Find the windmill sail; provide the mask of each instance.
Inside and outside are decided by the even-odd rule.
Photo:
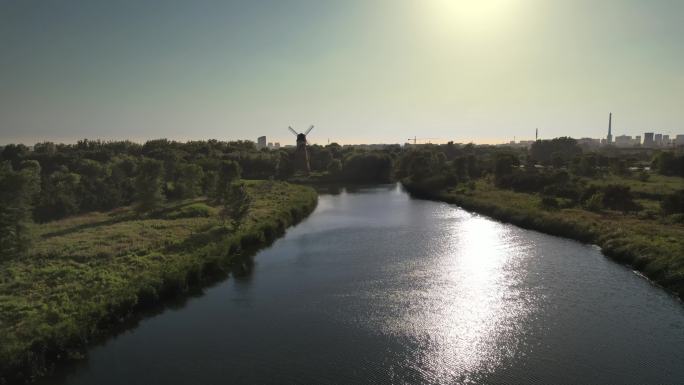
[[[311,125],[307,130],[305,133],[305,135],[307,135],[311,132],[314,127],[314,125]]]
[[[299,134],[290,126],[288,126],[288,130],[294,134],[296,136]]]

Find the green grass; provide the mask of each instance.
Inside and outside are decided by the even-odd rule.
[[[286,227],[304,218],[316,206],[316,193],[311,188],[286,183],[262,181],[245,181],[251,199],[249,214],[237,232],[218,217],[219,209],[200,199],[168,204],[162,211],[150,217],[140,218],[128,207],[105,213],[93,213],[35,226],[35,243],[26,257],[3,262],[0,266],[0,373],[11,381],[24,380],[44,373],[51,360],[70,355],[78,356],[92,337],[106,332],[110,326],[128,315],[135,309],[155,301],[166,294],[185,291],[189,282],[198,280],[227,264],[241,249],[261,245],[282,233]]]
[[[487,181],[480,179],[472,190],[464,186],[440,191],[420,191],[409,185],[407,189],[417,195],[427,198],[441,200],[459,205],[466,209],[482,213],[523,227],[599,245],[607,256],[631,265],[656,282],[666,287],[684,299],[684,225],[673,223],[660,216],[645,216],[643,212],[630,214],[608,211],[596,213],[578,207],[555,209],[542,209],[540,196],[510,191],[497,188]],[[652,200],[645,203],[655,208]]]
[[[636,174],[630,177],[624,177],[613,175],[608,175],[601,178],[583,178],[587,183],[599,186],[604,186],[610,184],[619,184],[629,186],[632,192],[639,197],[654,199],[658,199],[665,195],[671,194],[680,190],[684,190],[684,178],[678,177],[660,175],[653,173],[648,173],[648,179],[644,181],[640,180]]]

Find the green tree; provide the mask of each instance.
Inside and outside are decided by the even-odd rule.
[[[612,173],[616,175],[622,176],[626,176],[630,175],[630,172],[624,159],[611,159],[610,164],[610,168]]]
[[[148,212],[157,209],[163,204],[165,197],[162,190],[163,184],[163,175],[164,171],[162,162],[152,159],[146,158],[139,164],[138,173],[135,180],[136,211],[141,212]]]
[[[606,208],[625,212],[634,211],[638,211],[640,208],[639,204],[634,201],[629,186],[619,185],[608,185],[603,188],[603,206]]]
[[[34,161],[24,161],[18,171],[13,170],[10,162],[3,162],[0,166],[0,259],[18,255],[26,251],[30,243],[30,230],[32,203],[37,195],[40,187],[40,165]]]
[[[203,169],[199,166],[194,164],[183,164],[178,166],[177,167],[177,174],[174,183],[174,197],[181,199],[186,199],[193,198],[201,194],[202,190],[202,184],[204,177]]]
[[[468,170],[467,157],[461,156],[454,159],[453,163],[454,173],[458,180],[463,181],[468,179]]]
[[[228,160],[221,163],[217,177],[216,188],[214,198],[217,202],[222,203],[226,202],[231,192],[231,187],[234,181],[240,180],[241,174],[241,168],[237,162]]]
[[[598,167],[598,162],[596,156],[592,154],[593,155],[586,155],[576,158],[574,161],[572,169],[575,174],[588,177],[592,177],[596,175]]]
[[[248,213],[251,201],[251,199],[245,188],[244,183],[234,183],[227,189],[227,193],[223,200],[224,205],[220,215],[224,221],[230,221],[231,225],[234,230],[238,229],[243,223]]]
[[[333,158],[331,151],[323,147],[317,145],[309,146],[311,169],[314,171],[326,171],[327,167]]]
[[[656,170],[659,174],[666,175],[675,175],[684,177],[684,154],[677,156],[671,151],[664,151],[656,154],[652,161],[651,167]]]
[[[116,199],[112,199],[112,194],[106,181],[111,171],[108,164],[103,162],[99,162],[89,159],[80,159],[75,166],[75,172],[80,176],[78,193],[79,201],[79,212],[92,211],[102,209],[110,209],[116,206]]]
[[[519,161],[518,157],[513,154],[502,153],[496,155],[495,170],[494,168],[495,177],[499,178],[503,176],[509,175],[513,172],[513,168],[519,165]]]
[[[433,162],[431,153],[424,151],[410,151],[400,160],[398,174],[402,177],[408,177],[415,182],[421,181],[431,175]]]
[[[122,205],[127,205],[133,202],[135,195],[135,178],[137,171],[137,163],[136,159],[130,156],[124,155],[113,159],[110,166],[111,171],[106,182],[110,185],[110,196],[115,207]]]
[[[277,174],[280,179],[286,179],[294,174],[294,168],[293,153],[286,150],[280,150],[277,167]]]
[[[43,181],[43,187],[41,191],[39,202],[34,212],[35,219],[41,222],[62,218],[79,212],[79,199],[78,199],[80,180],[80,176],[69,171],[67,167],[62,166]]]
[[[29,153],[29,148],[22,144],[8,144],[2,148],[2,150],[0,153],[0,160],[5,161],[10,161],[12,165],[15,169],[18,169],[21,163],[26,157]]]
[[[348,181],[360,183],[385,183],[390,181],[392,169],[392,159],[386,154],[375,152],[361,152],[353,154],[346,158],[343,167],[343,177]]]
[[[568,137],[561,137],[550,140],[538,140],[532,144],[530,151],[530,155],[534,160],[545,164],[549,164],[556,158],[556,163],[566,163],[582,153],[582,149],[577,144],[576,140]]]
[[[336,177],[339,176],[342,170],[342,164],[340,160],[338,159],[332,159],[329,163],[327,167],[327,170],[330,176]]]
[[[468,174],[469,178],[474,179],[479,178],[481,174],[477,159],[473,154],[467,156],[467,166]]]

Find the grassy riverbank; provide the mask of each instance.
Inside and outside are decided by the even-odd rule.
[[[79,356],[92,338],[103,333],[136,310],[156,301],[161,297],[185,291],[188,286],[223,268],[243,249],[264,244],[283,233],[286,228],[308,215],[316,206],[317,198],[314,189],[286,183],[263,181],[245,181],[251,199],[248,213],[239,230],[234,231],[228,221],[220,217],[220,207],[214,207],[204,199],[195,199],[167,204],[163,209],[150,216],[140,217],[129,207],[106,213],[93,213],[35,226],[35,240],[27,257],[5,261],[0,264],[0,381],[24,381],[44,373],[55,360]]]
[[[604,254],[620,262],[632,265],[648,277],[684,298],[684,225],[670,222],[665,218],[651,218],[636,214],[625,214],[613,211],[593,212],[578,207],[550,209],[543,207],[540,196],[496,188],[492,183],[486,180],[480,180],[468,187],[463,186],[436,191],[429,191],[405,183],[407,190],[416,196],[448,202],[522,227],[599,245]]]

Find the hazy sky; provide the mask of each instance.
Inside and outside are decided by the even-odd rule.
[[[195,139],[254,139],[265,134],[270,141],[295,142],[285,128],[290,124],[301,130],[315,123],[310,142],[370,143],[401,143],[414,136],[461,142],[497,142],[533,138],[535,126],[545,138],[560,136],[605,136],[609,111],[614,113],[614,134],[636,135],[648,130],[673,134],[684,133],[684,0],[282,0],[208,1],[0,0],[0,142],[72,141],[81,138],[146,140],[150,138]]]

